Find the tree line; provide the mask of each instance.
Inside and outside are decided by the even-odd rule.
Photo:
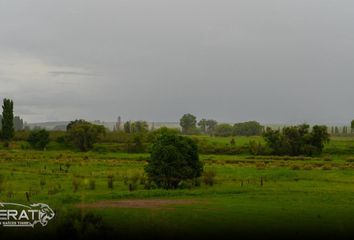
[[[354,120],[353,120],[348,128],[348,126],[332,126],[330,129],[330,131],[331,135],[336,136],[347,136],[354,135]]]
[[[218,143],[206,142],[193,136],[192,137],[197,144],[201,152],[208,154],[237,154],[247,152],[257,155],[306,155],[310,156],[322,153],[325,143],[329,141],[329,132],[326,126],[315,126],[311,127],[305,124],[297,126],[285,127],[281,130],[266,129],[257,122],[253,121],[231,124],[220,123],[211,119],[202,119],[198,122],[196,117],[191,114],[186,114],[181,117],[180,122],[181,130],[164,128],[154,129],[149,129],[148,123],[144,121],[128,121],[124,123],[123,127],[120,131],[112,132],[101,125],[92,123],[81,119],[70,122],[66,127],[66,131],[61,134],[55,139],[58,143],[72,146],[81,151],[88,151],[94,149],[101,151],[95,144],[99,142],[115,142],[123,145],[122,151],[133,152],[146,152],[151,150],[151,144],[155,142],[158,136],[164,133],[170,133],[186,135],[203,134],[208,134],[212,136],[216,136],[231,137],[229,144],[218,145]],[[3,108],[1,123],[1,138],[7,147],[15,134],[15,118],[13,112],[13,101],[9,99],[4,99],[2,108]],[[50,133],[44,129],[36,129],[31,131],[21,131],[28,134],[25,138],[32,148],[44,150],[50,141]],[[251,140],[246,146],[236,146],[237,136],[255,136],[253,135],[264,136],[265,145]],[[352,121],[352,126],[354,130],[354,121]]]
[[[266,146],[270,149],[272,155],[284,155],[297,156],[302,155],[311,156],[322,153],[325,144],[330,140],[328,131],[326,126],[314,126],[310,130],[310,126],[306,124],[301,125],[297,126],[286,127],[281,130],[274,130],[270,128],[267,128],[263,135],[266,142]]]
[[[215,120],[211,119],[201,119],[198,123],[196,116],[189,113],[188,114],[184,114],[180,120],[180,124],[183,134],[190,135],[203,133],[201,134],[208,134],[214,136],[228,137],[231,136],[254,136],[261,135],[263,131],[263,126],[259,123],[255,121],[251,121],[233,124],[233,125],[225,123],[219,123]]]

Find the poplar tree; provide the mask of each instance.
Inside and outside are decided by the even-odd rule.
[[[4,99],[2,109],[3,109],[2,116],[2,131],[1,138],[7,143],[11,141],[14,136],[14,131],[15,133],[14,126],[14,122],[13,105],[13,101],[9,99]]]
[[[336,125],[335,130],[335,135],[339,135],[339,129]]]

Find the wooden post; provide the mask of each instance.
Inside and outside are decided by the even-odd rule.
[[[30,202],[30,197],[28,192],[24,193],[26,194],[27,201]]]

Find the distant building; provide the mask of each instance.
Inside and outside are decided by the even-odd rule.
[[[122,118],[119,116],[117,120],[116,125],[114,130],[116,131],[120,131],[122,128]]]

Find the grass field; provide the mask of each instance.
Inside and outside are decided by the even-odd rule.
[[[203,182],[200,187],[175,190],[144,189],[144,167],[149,154],[105,153],[88,152],[84,153],[60,150],[36,151],[15,148],[8,150],[0,149],[0,202],[28,203],[26,192],[30,195],[30,202],[41,202],[49,204],[56,212],[56,217],[49,225],[46,231],[60,231],[56,228],[72,213],[77,211],[84,215],[90,213],[102,217],[102,224],[117,235],[128,236],[146,236],[150,234],[157,234],[165,238],[183,236],[203,235],[216,237],[226,232],[247,236],[258,234],[264,236],[282,235],[285,231],[299,237],[309,234],[345,236],[353,233],[354,215],[354,138],[334,138],[326,147],[322,156],[312,158],[302,157],[285,157],[234,155],[201,155],[206,170],[214,170],[216,174],[216,185],[207,187]],[[229,144],[230,138],[216,138],[204,137],[207,141]],[[137,189],[129,192],[129,183],[137,178]],[[236,138],[236,144],[246,144],[251,138]],[[39,228],[22,230],[24,234],[40,231]],[[96,231],[84,229],[81,234],[91,234]],[[113,188],[108,187],[109,180],[113,178]],[[118,203],[123,200],[127,202]]]

